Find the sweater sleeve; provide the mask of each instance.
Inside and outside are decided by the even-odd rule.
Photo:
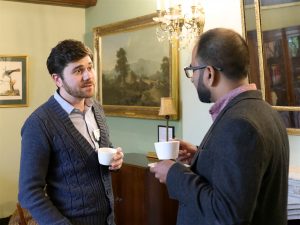
[[[49,136],[48,136],[46,127],[43,121],[36,114],[32,114],[27,120],[22,128],[21,133],[22,138],[21,145],[21,157],[19,179],[19,193],[18,197],[22,207],[26,208],[31,213],[33,217],[39,224],[64,225],[71,225],[68,219],[63,216],[53,204],[50,199],[46,196],[45,189],[46,183],[46,179],[51,151],[51,141]]]
[[[199,155],[195,165],[196,171],[194,172],[177,163],[171,167],[167,176],[167,186],[170,197],[178,200],[182,205],[187,205],[189,209],[197,211],[195,214],[206,217],[212,225],[214,221],[218,221],[222,224],[246,224],[250,221],[255,209],[256,201],[259,191],[263,175],[265,155],[261,138],[257,129],[245,120],[239,119],[227,121],[212,134],[209,141],[203,146],[203,150]]]

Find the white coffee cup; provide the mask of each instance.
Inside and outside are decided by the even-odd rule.
[[[114,155],[117,151],[117,150],[113,148],[103,147],[104,148],[99,148],[98,151],[98,160],[100,164],[105,165],[110,165],[112,161],[112,159]]]
[[[171,159],[175,159],[178,157],[179,149],[179,141],[169,141],[167,142],[158,142],[154,143],[156,152],[158,159],[163,160]]]

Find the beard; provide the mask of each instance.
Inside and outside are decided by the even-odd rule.
[[[70,86],[65,82],[63,80],[63,86],[66,92],[70,95],[77,98],[90,98],[94,96],[94,89],[95,85],[93,83],[89,82],[90,83],[85,83],[81,86],[78,88],[74,88]],[[92,90],[88,91],[83,89],[84,88],[92,88]],[[92,87],[90,86],[92,83]]]
[[[202,75],[199,79],[197,87],[197,91],[198,95],[200,101],[204,103],[211,103],[211,94],[208,88],[206,88],[203,82],[203,77]]]

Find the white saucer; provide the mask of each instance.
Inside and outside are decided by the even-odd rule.
[[[153,167],[157,164],[155,161],[154,163],[150,163],[149,162],[148,167],[152,168]]]
[[[158,163],[156,162],[152,163],[150,163],[149,162],[148,167],[152,168],[153,167]],[[191,165],[185,164],[183,164],[184,166],[189,168],[190,166]]]

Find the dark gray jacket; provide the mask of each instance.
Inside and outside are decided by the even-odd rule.
[[[287,225],[287,199],[289,152],[289,145],[286,130],[277,112],[273,110],[269,104],[262,100],[260,91],[247,91],[234,98],[222,111],[218,116],[207,133],[201,144],[190,169],[178,163],[172,166],[167,177],[167,186],[170,197],[179,200],[179,210],[177,220],[177,225]]]

